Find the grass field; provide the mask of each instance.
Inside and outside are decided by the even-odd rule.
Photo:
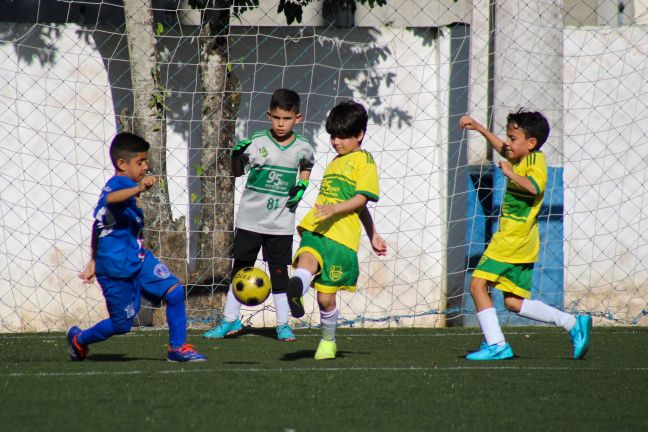
[[[297,342],[281,343],[273,339],[273,329],[258,330],[240,337],[216,341],[202,339],[197,331],[189,335],[198,350],[210,356],[208,363],[178,364],[165,362],[166,331],[136,331],[93,346],[85,362],[69,362],[64,337],[61,333],[0,335],[1,431],[71,430],[112,431],[366,431],[648,431],[648,328],[594,328],[589,355],[582,361],[571,361],[569,336],[557,329],[544,327],[525,328],[511,327],[503,329],[518,358],[509,361],[472,363],[463,358],[467,350],[478,346],[481,338],[476,329],[415,329],[381,330],[341,329],[338,333],[338,359],[318,362],[312,359],[319,337],[318,330],[297,331]]]

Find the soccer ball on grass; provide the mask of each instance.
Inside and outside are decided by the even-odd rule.
[[[262,270],[256,267],[246,267],[241,269],[237,272],[232,280],[232,286],[233,292],[238,301],[247,306],[254,306],[263,303],[269,296],[271,289],[271,283],[267,274]]]

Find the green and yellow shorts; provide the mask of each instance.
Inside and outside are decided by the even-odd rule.
[[[343,245],[320,234],[304,230],[301,234],[301,240],[299,249],[297,250],[293,259],[293,267],[296,265],[299,255],[306,252],[312,254],[317,260],[319,264],[320,270],[315,276],[313,283],[316,290],[325,293],[335,293],[341,290],[355,291],[359,273],[357,252]]]
[[[482,256],[472,276],[490,281],[493,287],[502,291],[512,293],[526,299],[531,297],[532,280],[534,263],[520,263],[516,264],[500,262],[486,256]]]

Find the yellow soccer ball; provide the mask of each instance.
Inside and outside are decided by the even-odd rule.
[[[254,306],[263,303],[269,296],[271,289],[271,283],[268,275],[262,270],[256,267],[246,267],[241,269],[237,272],[232,280],[232,286],[233,292],[238,301],[247,306]]]

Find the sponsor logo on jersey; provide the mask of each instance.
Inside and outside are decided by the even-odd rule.
[[[268,152],[266,148],[265,147],[261,147],[259,150],[260,154],[264,157],[266,157],[268,156]]]

